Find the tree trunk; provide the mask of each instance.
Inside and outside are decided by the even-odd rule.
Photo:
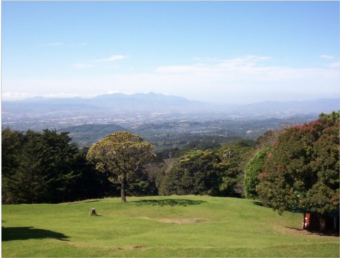
[[[125,176],[123,176],[123,178],[121,182],[121,198],[123,202],[126,202],[125,190],[126,182]]]
[[[325,214],[317,213],[316,212],[316,216],[319,224],[319,230],[321,233],[325,233],[326,227],[326,218]]]

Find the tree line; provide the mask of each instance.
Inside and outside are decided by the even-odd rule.
[[[251,148],[252,141],[241,141],[236,144],[230,144],[222,148],[209,149],[213,146],[203,143],[194,142],[191,146],[182,149],[174,148],[155,153],[133,168],[138,162],[138,157],[144,155],[142,151],[123,144],[119,145],[119,140],[123,135],[132,137],[151,151],[154,149],[140,137],[127,132],[117,132],[115,140],[105,142],[105,138],[90,148],[79,148],[72,141],[67,132],[58,133],[54,130],[44,130],[40,132],[29,130],[25,132],[15,131],[5,127],[2,131],[2,203],[55,203],[113,196],[120,196],[123,188],[127,195],[134,196],[184,194],[204,194],[224,196],[239,196],[242,192],[233,190],[240,178],[239,161]],[[111,164],[105,162],[109,153],[112,157],[113,153],[117,154],[116,160]],[[123,162],[127,156],[131,153],[129,162]],[[123,173],[111,173],[118,169]],[[99,146],[103,150],[98,150]],[[194,182],[190,178],[195,178]],[[109,135],[109,139],[113,137]]]
[[[195,144],[185,150],[171,149],[156,153],[153,152],[154,147],[140,137],[127,132],[119,132],[108,136],[88,149],[80,149],[72,142],[67,132],[59,133],[53,130],[19,132],[6,128],[2,130],[2,203],[53,203],[111,196],[121,196],[123,201],[127,200],[124,196],[188,194],[220,196],[234,196],[258,199],[267,207],[271,207],[281,213],[286,210],[293,211],[308,211],[316,213],[321,217],[339,208],[339,111],[331,114],[321,114],[316,121],[275,131],[268,131],[255,141],[241,141],[220,147],[211,148],[200,144]]]

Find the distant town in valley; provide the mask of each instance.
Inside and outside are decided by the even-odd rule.
[[[18,101],[2,101],[2,128],[9,127],[14,130],[25,131],[29,129],[40,131],[44,129],[55,129],[59,131],[66,131],[70,133],[70,137],[81,147],[87,147],[109,134],[118,131],[130,131],[143,137],[154,144],[160,149],[176,147],[182,147],[192,141],[217,141],[222,144],[227,143],[233,140],[246,139],[254,140],[267,131],[278,129],[288,126],[305,123],[316,119],[321,112],[328,113],[339,109],[339,99],[323,99],[311,101],[265,102],[243,105],[234,105],[230,104],[220,105],[190,100],[180,97],[151,93],[142,93],[129,95],[116,93],[89,98],[50,98],[36,97]]]

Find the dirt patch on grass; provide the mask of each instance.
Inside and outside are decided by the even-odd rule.
[[[326,238],[334,239],[339,237],[334,235],[326,235],[319,233],[310,232],[306,230],[296,228],[292,228],[281,226],[277,226],[273,228],[276,230],[284,234],[286,234],[298,236],[318,237]]]
[[[134,245],[132,246],[124,248],[127,249],[144,249],[148,247],[144,245]]]
[[[140,217],[144,219],[154,220],[159,222],[171,224],[178,225],[193,223],[200,223],[208,221],[208,220],[200,218],[181,219],[177,219],[163,218],[156,218]]]
[[[103,249],[118,250],[126,250],[141,249],[145,249],[149,247],[145,245],[135,245],[122,247],[116,246],[101,246],[88,244],[72,243],[68,243],[71,245],[80,248],[99,248]]]
[[[207,221],[204,219],[197,218],[193,218],[191,219],[155,219],[158,221],[165,223],[173,224],[178,225],[192,223],[201,223]]]

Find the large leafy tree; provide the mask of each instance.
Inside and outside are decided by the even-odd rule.
[[[120,131],[107,136],[102,140],[91,146],[87,154],[87,159],[95,163],[97,169],[104,172],[109,171],[110,175],[109,179],[112,181],[119,181],[121,188],[121,197],[122,201],[126,202],[125,190],[130,179],[150,161],[154,156],[153,151],[155,147],[149,143],[143,140],[143,138],[128,132]]]
[[[285,210],[301,210],[315,213],[319,219],[321,230],[325,225],[325,214],[333,211],[339,208],[339,113],[333,113],[330,115],[321,115],[318,120],[301,126],[295,126],[286,130],[279,136],[277,144],[273,148],[269,155],[264,167],[263,173],[259,175],[260,179],[260,183],[257,188],[260,197],[265,205],[273,208],[281,213]]]

